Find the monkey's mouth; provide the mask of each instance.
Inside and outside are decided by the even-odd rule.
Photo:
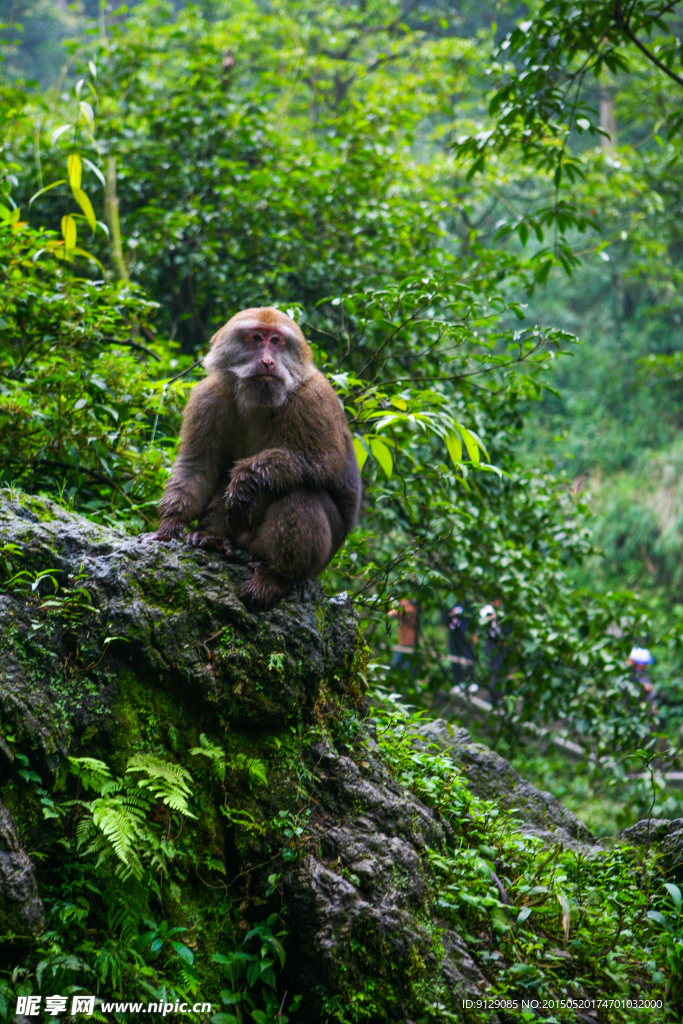
[[[248,402],[258,405],[265,405],[280,404],[284,398],[286,391],[284,382],[277,375],[270,373],[258,373],[248,378],[245,382],[246,387],[243,393]]]
[[[283,382],[280,376],[275,373],[267,371],[258,371],[246,380],[251,386],[259,387],[264,385],[268,386],[275,385],[282,385]]]

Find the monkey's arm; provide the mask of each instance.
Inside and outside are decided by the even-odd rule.
[[[160,518],[156,535],[158,539],[165,540],[181,536],[185,528],[204,511],[214,492],[220,476],[227,464],[226,425],[230,419],[230,410],[227,397],[210,377],[193,388],[184,411],[180,446],[159,507]]]
[[[287,447],[265,449],[254,457],[242,459],[234,464],[226,496],[229,505],[236,506],[251,503],[261,491],[267,490],[277,494],[284,494],[305,486],[318,487],[324,486],[331,475],[325,459],[321,454],[312,451],[300,452]]]

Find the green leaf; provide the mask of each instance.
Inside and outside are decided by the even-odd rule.
[[[77,240],[77,234],[76,223],[72,215],[67,215],[61,218],[61,228],[66,250],[74,250]]]
[[[393,463],[391,454],[385,443],[378,438],[371,438],[369,441],[372,453],[379,463],[387,478],[391,478],[393,471]]]
[[[74,197],[83,211],[87,221],[92,230],[96,230],[97,224],[93,208],[91,203],[85,192],[79,187],[72,187]]]
[[[91,126],[94,124],[94,112],[92,106],[86,101],[81,101],[79,104],[80,111],[88,124]]]
[[[512,923],[508,914],[502,907],[494,906],[491,910],[491,923],[494,930],[500,934],[504,934],[512,930]]]
[[[61,179],[46,186],[34,194],[30,199],[28,204],[28,208],[30,208],[35,199],[50,190],[62,184],[66,183],[66,179]]]
[[[480,461],[480,450],[476,440],[470,432],[465,428],[458,424],[457,428],[463,439],[470,459],[474,465],[478,465]]]
[[[54,130],[51,135],[51,142],[54,146],[54,144],[61,136],[73,126],[70,124],[65,124]]]
[[[99,179],[101,181],[102,185],[106,184],[104,175],[98,167],[87,158],[83,157],[83,163],[87,165],[95,174]]]
[[[182,943],[171,941],[170,944],[180,958],[188,964],[192,965],[194,961],[194,954],[191,949]]]
[[[79,190],[81,185],[82,173],[82,163],[80,157],[76,154],[70,154],[67,159],[68,177],[69,183],[74,191]]]
[[[363,467],[368,457],[368,453],[363,443],[357,436],[353,441],[354,449],[359,469],[362,472]]]
[[[95,263],[101,270],[105,270],[104,269],[100,261],[93,255],[87,251],[79,247],[75,247],[71,250],[72,254],[82,256]]]
[[[454,465],[458,467],[462,460],[462,452],[463,454],[462,442],[459,434],[455,431],[450,431],[446,436],[445,440],[448,452]]]
[[[682,896],[680,888],[676,885],[672,883],[664,883],[664,887],[669,893],[677,909],[680,911],[682,900]]]

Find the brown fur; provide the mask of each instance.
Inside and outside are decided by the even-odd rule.
[[[198,527],[184,539],[199,546],[222,546],[228,555],[236,546],[254,555],[253,575],[240,592],[246,603],[265,607],[273,604],[297,583],[324,570],[355,524],[360,497],[360,477],[348,426],[336,395],[325,377],[313,367],[310,350],[299,328],[281,312],[269,308],[242,311],[214,336],[206,365],[209,376],[193,388],[184,413],[180,448],[160,506],[159,540],[180,536],[195,519]],[[259,349],[251,335],[258,331],[274,332],[278,345]],[[274,368],[272,373],[262,372],[268,359]]]

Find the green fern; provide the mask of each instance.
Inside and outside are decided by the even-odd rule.
[[[108,925],[112,933],[118,935],[124,944],[130,945],[138,935],[141,921],[149,912],[149,903],[150,891],[148,887],[134,879],[130,879],[123,885],[116,876],[107,887],[104,895],[108,906]]]
[[[267,776],[264,762],[257,758],[250,758],[246,755],[242,753],[235,755],[231,766],[239,772],[247,772],[250,782],[256,782],[266,787],[268,783]]]
[[[135,756],[129,759],[126,770],[127,774],[139,772],[145,773],[149,778],[137,780],[137,787],[144,789],[149,789],[157,799],[161,799],[164,804],[188,817],[197,818],[190,812],[187,799],[193,795],[188,782],[193,782],[190,773],[181,765],[164,760],[149,754]]]
[[[120,877],[125,877],[129,873],[139,880],[142,876],[143,869],[138,852],[138,847],[148,846],[155,837],[146,824],[146,816],[150,808],[149,800],[141,794],[134,792],[129,792],[123,795],[100,797],[91,804],[93,824],[108,842],[108,847],[104,847],[95,839],[90,849],[98,852],[98,866],[105,861],[111,849],[126,868]]]
[[[203,732],[199,738],[200,746],[190,749],[189,753],[193,756],[203,756],[209,759],[212,771],[220,782],[223,783],[225,779],[226,767],[225,763],[226,759],[225,752],[221,746],[211,743]]]
[[[173,842],[159,835],[159,826],[148,821],[156,800],[160,800],[174,811],[194,818],[188,807],[188,799],[192,794],[189,784],[192,775],[182,766],[151,755],[139,755],[129,760],[125,778],[113,778],[107,764],[92,758],[69,758],[70,768],[85,787],[94,790],[99,795],[94,801],[74,800],[69,805],[77,808],[79,816],[76,827],[77,848],[85,855],[95,855],[98,868],[114,857],[119,862],[114,869],[114,875],[122,880],[141,879],[145,870],[167,873],[169,862],[175,860],[176,852]],[[119,923],[123,934],[125,920],[122,916]],[[142,774],[143,778],[133,778],[136,773]]]
[[[88,757],[68,757],[70,770],[78,777],[84,788],[93,790],[102,796],[106,786],[114,781],[109,768],[103,761]]]

